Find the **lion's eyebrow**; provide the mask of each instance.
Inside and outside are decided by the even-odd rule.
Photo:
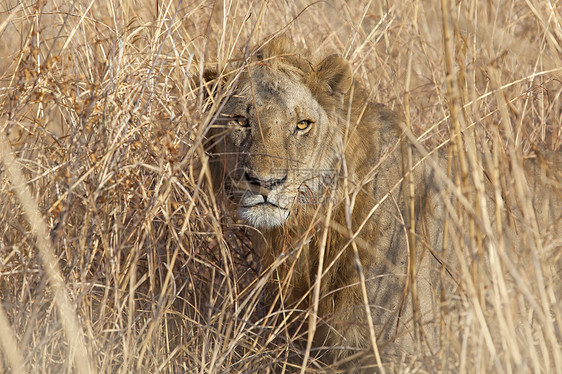
[[[294,110],[295,112],[295,114],[297,118],[301,116],[302,112],[302,110],[300,106],[295,106]]]

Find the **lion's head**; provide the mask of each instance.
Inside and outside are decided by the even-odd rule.
[[[214,153],[221,156],[228,190],[238,204],[240,216],[253,226],[261,229],[275,227],[283,224],[297,208],[319,201],[338,184],[336,176],[340,173],[346,127],[342,110],[345,94],[352,85],[352,73],[348,62],[338,55],[331,55],[315,64],[307,55],[299,55],[286,39],[282,38],[270,42],[249,61],[238,76],[235,87],[220,113],[220,118],[215,124],[215,140]]]

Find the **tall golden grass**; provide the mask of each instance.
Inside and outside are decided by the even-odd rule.
[[[481,247],[484,227],[459,206],[454,219],[445,229],[453,242],[463,234],[457,230],[464,227],[474,245],[457,248],[461,264],[456,307],[441,306],[442,350],[384,363],[387,372],[451,372],[562,373],[562,339],[561,236],[539,237],[524,187],[533,183],[517,173],[523,158],[549,151],[559,152],[562,141],[562,5],[559,0],[454,1],[444,0],[352,1],[147,1],[32,1],[0,0],[0,373],[166,373],[319,372],[323,370],[313,354],[302,354],[283,314],[269,308],[262,297],[267,280],[252,249],[245,226],[232,220],[210,188],[203,137],[212,119],[204,109],[203,95],[193,80],[208,65],[221,67],[238,62],[249,46],[277,33],[285,33],[309,51],[342,53],[352,64],[355,76],[377,100],[402,112],[418,141],[428,149],[443,148],[463,178],[454,181],[461,194],[467,185],[481,183],[473,162],[477,149],[488,155],[487,173],[503,194],[511,194],[533,229],[524,243],[502,243],[502,232],[494,232],[498,246]]]

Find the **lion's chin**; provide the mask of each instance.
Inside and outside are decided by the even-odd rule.
[[[259,229],[268,229],[280,226],[286,221],[289,215],[289,210],[267,203],[262,203],[247,207],[239,207],[239,215],[250,224],[250,225]]]

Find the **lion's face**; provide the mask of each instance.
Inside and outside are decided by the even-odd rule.
[[[326,195],[336,184],[343,147],[343,128],[335,114],[333,102],[341,101],[342,74],[351,76],[348,64],[340,57],[332,56],[325,60],[308,76],[302,71],[278,61],[275,65],[264,63],[249,66],[241,77],[235,92],[226,103],[218,125],[226,130],[218,151],[222,154],[227,176],[227,188],[238,204],[240,216],[253,226],[259,228],[269,228],[282,225],[295,210],[306,205],[322,202]],[[333,108],[321,104],[322,98],[318,95],[330,96],[333,100],[323,100]],[[334,58],[341,66],[333,70]],[[351,78],[343,84],[349,88]],[[341,75],[331,81],[336,72]]]

